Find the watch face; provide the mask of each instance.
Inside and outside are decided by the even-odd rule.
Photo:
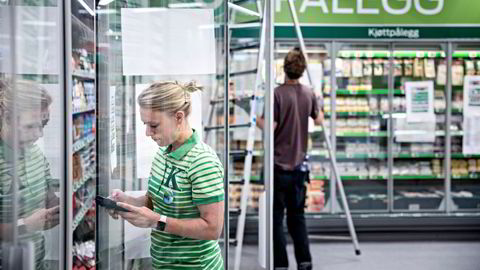
[[[163,222],[162,221],[158,221],[157,224],[156,229],[162,231],[164,231],[166,224]]]

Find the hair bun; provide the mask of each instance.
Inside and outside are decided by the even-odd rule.
[[[197,91],[203,91],[204,87],[200,85],[197,85],[195,81],[192,81],[190,82],[183,85],[182,84],[182,88],[186,91],[190,93],[193,93]]]

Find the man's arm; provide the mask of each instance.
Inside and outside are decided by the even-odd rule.
[[[323,123],[324,119],[324,115],[323,111],[319,111],[318,115],[317,116],[314,120],[315,125],[321,125]]]
[[[263,117],[259,117],[256,119],[256,123],[257,127],[263,130],[264,130],[264,125],[265,119]],[[277,125],[277,122],[274,121],[273,125],[273,129],[275,130]]]

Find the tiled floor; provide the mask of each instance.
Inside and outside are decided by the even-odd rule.
[[[360,247],[362,252],[362,256],[355,256],[351,242],[337,242],[333,243],[329,242],[315,242],[311,244],[311,251],[315,270],[431,270],[480,270],[480,242],[370,242],[360,243]],[[262,269],[258,264],[258,246],[248,245],[244,247],[242,259],[242,265],[241,269],[246,269],[251,270]],[[293,255],[293,246],[289,244],[288,249],[289,253],[290,269],[296,269],[296,264]],[[233,258],[234,250],[230,249],[230,269],[233,269]]]

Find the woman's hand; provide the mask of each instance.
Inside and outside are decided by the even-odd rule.
[[[113,189],[111,195],[107,198],[109,198],[117,202],[127,202],[128,198],[128,197],[124,192],[119,189]],[[119,217],[118,212],[114,210],[110,209],[111,210],[107,210],[108,214],[114,219],[118,219]]]
[[[42,230],[49,229],[55,226],[59,223],[59,206],[58,206],[47,209],[43,208],[37,210],[31,215],[23,219],[27,230],[29,232],[39,231]]]
[[[142,207],[138,207],[125,203],[120,202],[116,205],[128,209],[130,212],[119,211],[116,213],[133,225],[137,227],[144,228],[152,228],[156,226],[157,222],[160,218],[159,214],[144,206]]]

